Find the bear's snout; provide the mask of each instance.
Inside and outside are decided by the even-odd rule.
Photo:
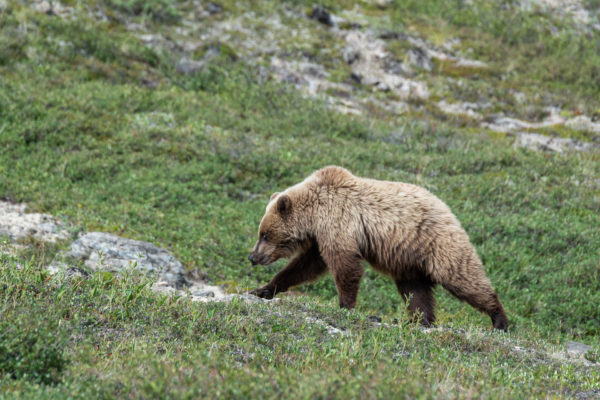
[[[252,264],[253,265],[261,264],[262,265],[268,265],[271,261],[271,256],[262,252],[258,250],[253,250],[248,257],[248,259]]]
[[[252,263],[253,266],[257,264],[257,263],[254,258],[252,253],[248,256],[248,260]]]

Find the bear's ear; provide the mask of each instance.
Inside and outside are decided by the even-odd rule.
[[[272,194],[270,198],[270,202],[271,201],[277,196],[281,193],[278,192],[276,192]]]
[[[284,195],[279,196],[277,200],[277,212],[284,217],[290,214],[292,207],[292,203],[290,198],[288,195],[284,194]]]

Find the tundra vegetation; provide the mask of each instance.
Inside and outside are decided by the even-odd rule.
[[[270,193],[286,188],[326,164],[342,165],[359,175],[420,184],[444,200],[458,217],[478,252],[512,322],[508,334],[490,331],[488,318],[438,289],[437,328],[425,330],[410,322],[393,282],[367,268],[355,310],[338,310],[336,289],[330,277],[295,289],[271,303],[248,303],[242,299],[203,303],[151,291],[151,278],[131,271],[119,275],[98,271],[87,277],[51,276],[46,267],[69,242],[46,243],[33,238],[0,246],[0,393],[7,398],[349,398],[592,397],[600,394],[600,171],[598,118],[600,114],[600,36],[596,1],[574,1],[575,12],[544,8],[543,1],[463,2],[433,0],[386,2],[324,1],[325,14],[315,16],[313,3],[300,1],[209,2],[164,0],[16,1],[0,1],[0,197],[61,218],[74,236],[79,232],[102,231],[157,244],[170,250],[187,268],[230,293],[241,293],[265,283],[284,263],[252,267],[247,259]],[[390,74],[427,85],[427,95],[402,97],[402,92],[357,75],[357,60],[344,54],[349,32],[360,33],[385,47],[387,64],[376,72],[387,79]],[[527,134],[569,140],[564,148],[522,146]],[[592,346],[582,358],[569,358],[564,349],[569,340]],[[442,104],[455,104],[461,112],[450,112]],[[513,127],[497,128],[507,117]]]

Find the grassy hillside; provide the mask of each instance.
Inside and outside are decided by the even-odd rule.
[[[559,104],[564,114],[596,116],[599,112],[598,31],[580,32],[559,17],[534,11],[514,13],[477,1],[466,15],[446,1],[399,2],[384,8],[362,3],[364,19],[374,25],[434,38],[459,37],[461,50],[489,63],[489,76],[467,76],[462,85],[449,84],[457,72],[440,67],[415,74],[436,90],[430,99],[413,105],[402,115],[389,115],[376,108],[355,117],[333,111],[324,100],[304,96],[295,88],[263,74],[270,52],[253,58],[230,34],[190,51],[167,40],[150,47],[141,33],[175,39],[193,13],[204,31],[227,19],[252,13],[254,33],[269,31],[263,26],[272,14],[297,15],[293,27],[312,34],[308,44],[286,39],[279,50],[306,53],[337,71],[331,78],[351,82],[350,71],[328,46],[338,45],[321,24],[306,17],[312,4],[257,2],[245,5],[225,1],[218,13],[201,15],[191,2],[160,0],[149,2],[107,0],[87,3],[65,2],[66,15],[42,13],[24,2],[8,2],[0,13],[0,197],[61,217],[76,231],[102,230],[159,244],[173,252],[189,270],[198,268],[209,280],[237,293],[264,283],[285,264],[252,268],[246,258],[269,195],[297,182],[316,169],[329,164],[342,165],[361,176],[410,182],[425,186],[449,204],[469,234],[508,313],[512,331],[507,335],[489,332],[490,320],[438,289],[438,325],[453,329],[425,332],[411,325],[376,326],[366,316],[378,315],[388,324],[405,313],[392,281],[369,270],[362,283],[356,312],[337,310],[336,290],[330,277],[300,288],[273,304],[220,303],[200,304],[151,293],[143,278],[95,274],[90,280],[54,281],[41,269],[65,243],[54,246],[38,243],[14,256],[0,255],[0,355],[1,391],[15,397],[131,397],[135,398],[258,397],[526,397],[563,397],[600,388],[600,370],[548,356],[570,339],[596,346],[591,358],[598,356],[600,333],[600,163],[598,151],[564,154],[531,151],[513,146],[512,138],[481,128],[472,121],[442,115],[431,106],[443,97],[466,101],[481,96],[515,118],[536,115],[548,104]],[[597,134],[560,127],[549,133],[598,141]],[[206,62],[192,74],[178,68],[182,56]],[[518,87],[530,105],[524,108],[507,100]],[[335,2],[329,8],[340,14],[353,7]],[[379,92],[372,95],[385,102],[393,94]],[[371,94],[370,89],[358,86],[354,95]],[[147,31],[137,34],[131,24],[145,25]],[[341,329],[343,333],[328,333],[328,325]],[[204,57],[217,47],[217,56]]]

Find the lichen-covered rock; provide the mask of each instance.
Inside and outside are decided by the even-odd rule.
[[[595,390],[591,390],[583,392],[578,392],[574,397],[578,400],[596,400],[600,399],[600,389],[593,389]]]
[[[176,289],[173,285],[168,282],[163,280],[159,280],[150,288],[155,292],[164,294],[170,296],[178,296],[183,297],[195,302],[229,302],[235,299],[238,299],[248,304],[276,302],[281,299],[263,299],[247,293],[231,294],[226,294],[221,287],[210,285],[200,281],[192,282],[188,282],[189,287],[181,289]]]
[[[51,1],[43,0],[36,0],[31,3],[31,5],[37,12],[53,16],[58,16],[64,18],[68,16],[72,13],[73,9],[69,7],[64,6],[61,2],[55,0]]]
[[[62,223],[56,218],[50,215],[37,213],[27,213],[27,207],[23,204],[16,204],[0,201],[0,235],[7,236],[12,241],[16,241],[30,237],[46,242],[55,242],[58,240],[65,240],[69,238],[70,234]]]
[[[580,115],[569,120],[565,122],[565,126],[571,129],[578,131],[600,134],[600,122],[593,122],[589,117],[584,115]]]
[[[537,8],[544,12],[549,12],[562,19],[568,18],[571,19],[577,29],[583,31],[589,31],[589,27],[597,30],[600,29],[597,22],[597,12],[590,11],[594,8],[592,7],[586,7],[584,2],[581,0],[520,0],[518,3],[520,7],[526,10],[533,10]]]
[[[429,98],[429,92],[425,83],[409,79],[397,73],[398,68],[389,69],[390,65],[395,62],[386,49],[386,46],[384,41],[367,32],[352,31],[345,37],[347,45],[342,52],[343,59],[351,65],[353,77],[362,84],[370,86],[382,91],[390,91],[403,100],[410,99],[418,99],[422,100]]]
[[[478,112],[490,105],[470,102],[454,103],[449,103],[444,100],[437,103],[437,107],[442,111],[447,114],[459,116],[465,116],[473,119],[480,120],[483,116]]]
[[[329,26],[334,26],[334,22],[333,22],[331,13],[325,8],[321,6],[315,6],[310,14],[310,18],[313,19],[317,20],[319,22]]]
[[[592,350],[592,347],[582,343],[572,341],[568,341],[566,347],[567,354],[571,356],[578,357],[582,357],[588,352]]]
[[[176,64],[176,68],[177,72],[184,74],[191,75],[195,74],[196,72],[200,71],[205,68],[206,62],[202,61],[198,61],[189,59],[184,57]]]
[[[515,144],[520,147],[524,147],[533,150],[549,151],[552,152],[561,153],[565,151],[586,151],[590,150],[594,147],[592,143],[578,141],[570,138],[559,138],[543,135],[538,133],[518,132],[516,135],[516,140]]]
[[[218,286],[212,286],[200,281],[194,282],[186,282],[190,286],[183,289],[176,289],[170,282],[163,280],[158,280],[151,288],[153,291],[169,295],[174,295],[190,297],[191,301],[221,301],[225,296],[223,290]]]
[[[565,118],[560,115],[559,110],[554,109],[550,109],[547,117],[541,121],[537,122],[531,122],[505,116],[501,114],[497,115],[492,115],[488,117],[489,122],[482,123],[483,126],[493,131],[500,132],[513,132],[528,129],[538,129],[565,124]]]
[[[182,264],[169,252],[148,242],[141,241],[124,238],[112,234],[101,232],[92,232],[83,235],[71,244],[71,250],[66,255],[83,262],[85,266],[93,270],[105,270],[113,272],[118,272],[124,269],[133,267],[138,270],[157,275],[159,280],[165,282],[170,286],[178,289],[187,285]]]

